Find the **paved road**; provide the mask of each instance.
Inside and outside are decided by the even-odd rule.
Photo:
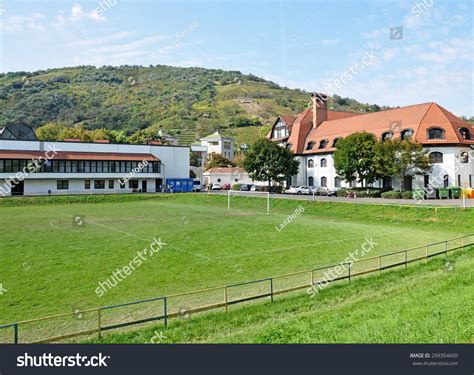
[[[390,205],[402,205],[421,206],[444,207],[463,207],[463,200],[461,199],[425,200],[419,201],[412,199],[395,199],[373,198],[354,198],[334,197],[303,195],[281,194],[272,194],[272,198],[282,199],[305,200],[311,200],[323,202],[337,202],[357,204],[367,204]],[[470,208],[474,208],[474,199],[466,199],[466,207]],[[208,194],[214,194],[227,195],[228,191],[213,191]],[[259,195],[255,194],[255,196],[265,197],[265,195]]]

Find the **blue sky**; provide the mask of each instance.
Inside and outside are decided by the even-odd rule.
[[[458,115],[474,116],[473,74],[473,1],[442,0],[391,1],[385,0],[355,1],[153,1],[109,0],[77,1],[42,1],[0,0],[1,71],[33,70],[78,65],[164,64],[178,66],[195,66],[236,70],[270,79],[284,86],[347,96],[365,102],[396,106],[435,101]],[[403,26],[402,39],[390,40],[390,28]]]

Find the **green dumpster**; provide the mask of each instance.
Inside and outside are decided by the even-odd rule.
[[[451,197],[455,199],[459,199],[461,196],[461,188],[457,187],[451,187],[450,189],[451,193]]]
[[[413,191],[413,199],[417,200],[421,200],[425,199],[425,195],[424,190],[420,189],[416,189],[414,190]]]
[[[439,198],[441,199],[445,198],[449,199],[449,189],[447,188],[439,188],[438,190]]]

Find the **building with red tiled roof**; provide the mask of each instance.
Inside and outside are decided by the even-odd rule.
[[[344,183],[336,173],[333,164],[333,156],[339,140],[357,132],[368,132],[373,134],[379,139],[400,138],[411,139],[422,144],[430,154],[433,166],[431,175],[412,180],[408,178],[404,181],[398,181],[394,178],[388,178],[375,184],[380,187],[399,187],[401,183],[407,188],[430,186],[466,186],[474,187],[474,127],[436,103],[426,103],[366,114],[338,112],[327,110],[326,104],[313,102],[313,108],[309,108],[295,116],[279,116],[267,137],[292,151],[300,161],[300,172],[292,178],[291,184],[296,185],[323,186],[330,188],[344,186]]]

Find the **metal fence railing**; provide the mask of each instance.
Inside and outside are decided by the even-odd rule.
[[[68,340],[80,336],[98,335],[100,339],[102,332],[161,320],[166,327],[169,319],[182,317],[221,308],[227,312],[231,306],[243,303],[250,303],[262,299],[268,299],[273,302],[274,296],[345,280],[349,282],[354,278],[367,276],[373,273],[381,273],[385,270],[399,267],[407,268],[410,263],[424,261],[436,256],[445,255],[452,251],[474,248],[474,233],[452,239],[413,248],[362,259],[353,262],[326,266],[263,279],[159,297],[115,305],[95,308],[28,320],[4,325],[0,325],[0,342],[19,343],[48,343]],[[327,278],[328,273],[334,275],[334,271],[342,268],[344,272],[337,272],[337,277]]]

